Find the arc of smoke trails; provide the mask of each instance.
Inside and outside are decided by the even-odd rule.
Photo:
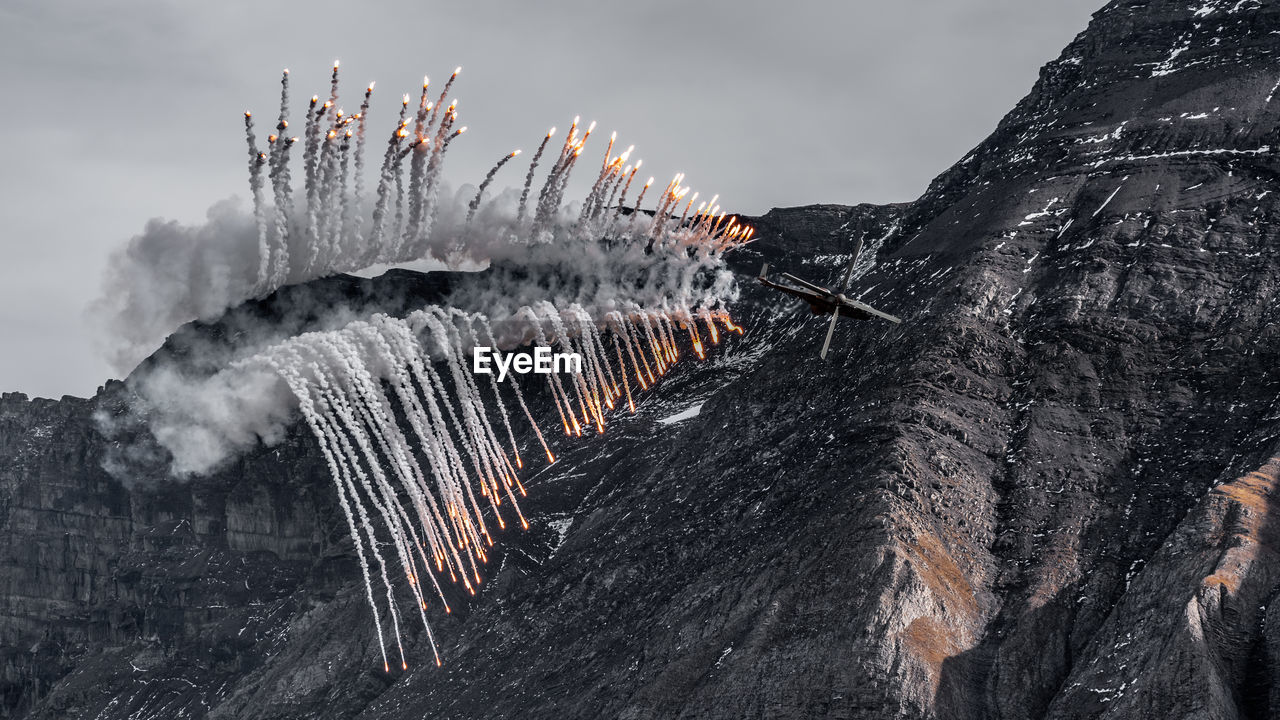
[[[351,116],[339,109],[339,66],[334,64],[327,99],[312,95],[301,139],[286,137],[284,112],[289,100],[288,74],[281,75],[281,116],[268,153],[261,153],[250,139],[250,186],[254,193],[261,259],[256,294],[262,295],[292,279],[303,280],[332,271],[354,270],[378,263],[391,264],[428,257],[486,261],[493,257],[469,257],[472,236],[481,235],[479,246],[509,252],[508,248],[563,240],[565,234],[604,240],[607,247],[623,247],[639,239],[649,248],[684,244],[705,260],[748,240],[737,225],[721,231],[724,212],[716,219],[717,205],[705,203],[687,224],[692,199],[678,221],[665,213],[688,189],[668,184],[651,219],[641,226],[638,218],[650,181],[634,203],[629,221],[620,222],[639,163],[629,170],[624,165],[631,148],[615,158],[607,148],[600,171],[586,198],[577,223],[559,227],[558,214],[568,182],[595,124],[580,135],[576,119],[538,193],[531,226],[525,222],[536,169],[554,133],[543,136],[525,177],[520,206],[511,219],[496,214],[484,221],[488,227],[482,234],[470,229],[480,216],[480,205],[473,201],[459,227],[450,225],[435,233],[442,168],[448,146],[466,128],[456,128],[457,101],[445,104],[458,73],[450,77],[436,103],[429,102],[427,81],[415,114],[408,116],[408,101],[402,103],[400,118],[389,138],[372,205],[372,222],[358,216],[363,206],[364,158],[372,84],[366,88],[359,112]],[[294,219],[288,150],[295,140],[303,144],[302,161],[305,172],[305,210]],[[263,196],[263,162],[270,166],[275,211],[268,223],[267,201]],[[251,119],[246,118],[246,138],[252,137]],[[481,187],[487,190],[494,177],[486,176]],[[612,212],[606,211],[615,196],[619,199]],[[294,268],[291,254],[299,256]]]
[[[481,330],[490,343],[497,344],[491,325],[485,316],[432,306],[400,320],[381,315],[334,332],[303,334],[266,353],[261,359],[283,378],[296,397],[330,470],[354,542],[386,667],[390,667],[380,605],[372,583],[380,582],[402,667],[407,667],[392,576],[395,569],[379,548],[390,547],[405,574],[436,659],[440,662],[426,614],[425,585],[428,581],[448,611],[437,573],[446,573],[473,594],[493,538],[486,526],[484,507],[502,524],[501,505],[508,501],[524,528],[528,526],[516,497],[526,493],[491,423],[480,388],[463,365],[464,341],[478,345]],[[677,360],[672,314],[689,323],[696,317],[684,309],[611,311],[604,322],[613,336],[616,371],[596,324],[584,307],[574,304],[562,312],[546,301],[516,314],[527,318],[541,343],[543,322],[550,324],[561,347],[585,357],[584,371],[569,378],[574,388],[573,400],[554,374],[549,377],[558,410],[596,423],[603,431],[604,407],[625,396],[633,412],[635,407],[622,348],[624,344],[641,387],[646,386],[635,348],[642,327],[660,369]],[[452,379],[452,393],[433,369],[417,333],[425,332]],[[497,381],[489,383],[515,456],[519,451]],[[515,382],[516,397],[550,462],[556,461]],[[401,417],[419,441],[416,452],[400,429]],[[433,489],[415,457],[421,452],[436,482]],[[725,318],[703,310],[699,314],[708,323]],[[474,474],[468,477],[462,454],[468,456]],[[374,526],[376,516],[386,530],[381,536]],[[384,386],[394,393],[399,405],[393,406]],[[376,564],[369,563],[366,548],[372,550]],[[472,490],[478,484],[484,505]],[[389,547],[379,537],[390,537]]]
[[[526,494],[517,474],[524,464],[497,380],[484,392],[462,363],[466,344],[478,345],[481,329],[494,349],[499,345],[487,317],[441,308],[424,308],[401,320],[379,316],[335,333],[300,336],[268,355],[268,365],[285,379],[323,450],[357,547],[386,665],[388,660],[381,620],[389,617],[405,664],[392,582],[396,566],[381,551],[391,547],[403,569],[429,636],[423,591],[429,581],[448,612],[438,577],[446,574],[474,594],[492,537],[486,515],[502,526],[505,503],[526,524],[516,497]],[[502,240],[550,250],[533,261],[551,269],[554,304],[528,297],[529,286],[517,288],[514,314],[504,315],[504,334],[523,321],[544,346],[548,327],[555,344],[584,358],[583,373],[564,378],[548,375],[549,392],[567,435],[580,435],[588,422],[603,433],[606,413],[625,397],[634,412],[630,372],[644,391],[677,360],[676,323],[701,355],[697,318],[708,324],[715,343],[715,321],[734,328],[721,308],[733,277],[715,273],[723,252],[749,240],[749,234],[707,202],[690,218],[691,198],[677,220],[672,214],[688,191],[679,174],[661,195],[652,220],[638,224],[649,179],[625,222],[620,217],[639,165],[625,166],[630,150],[612,159],[612,141],[577,221],[570,226],[557,220],[566,186],[592,128],[579,137],[576,119],[540,189],[530,228],[524,223],[535,170],[554,132],[546,133],[532,159],[514,222],[494,215]],[[358,243],[364,228],[358,216],[369,87],[359,113],[348,117],[339,107],[336,63],[327,102],[312,98],[303,135],[306,200],[300,211],[302,273],[289,273],[287,247],[293,224],[284,111],[267,153],[258,152],[248,115],[249,169],[268,280],[260,291],[286,278],[345,267],[344,263],[392,262],[447,248],[432,236],[443,159],[450,142],[458,136],[456,102],[445,106],[453,77],[436,103],[427,102],[427,86],[413,116],[406,97],[380,169],[367,248]],[[470,238],[485,192],[508,155],[486,175],[461,227],[449,242]],[[551,463],[556,459],[514,380],[509,385]],[[269,229],[263,192],[263,165],[270,166],[276,214]],[[587,271],[555,265],[588,257],[610,260]],[[381,612],[371,585],[376,581],[386,590],[387,613]],[[505,449],[489,413],[498,412],[511,448]],[[616,296],[623,287],[644,290],[633,298]],[[610,354],[601,332],[613,334],[614,353]],[[288,104],[287,75],[282,80],[282,108]],[[355,167],[355,196],[347,188]],[[378,558],[368,563],[366,545]],[[375,531],[374,517],[387,527]]]

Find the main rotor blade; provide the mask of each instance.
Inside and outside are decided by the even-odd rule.
[[[822,294],[826,296],[834,296],[834,293],[822,287],[809,282],[788,273],[783,272],[779,275],[785,279],[801,286]]]
[[[878,310],[866,304],[856,300],[851,300],[847,303],[856,309],[892,322],[899,325],[903,321],[895,316]]]
[[[852,257],[842,279],[840,286],[842,293],[847,290],[852,278],[853,271],[856,263],[861,253],[863,246],[863,235],[860,234],[857,239]]]
[[[825,339],[824,343],[820,352],[820,359],[825,360],[828,351],[839,314],[839,307],[837,306],[832,313],[832,317]]]

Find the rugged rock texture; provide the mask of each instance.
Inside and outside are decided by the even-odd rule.
[[[13,718],[571,717],[668,718],[1268,718],[1280,713],[1280,541],[1271,502],[1280,476],[1280,409],[1276,153],[1280,143],[1280,7],[1251,0],[1111,2],[989,138],[909,205],[795,208],[758,218],[762,241],[736,259],[747,283],[764,259],[808,277],[834,278],[855,234],[868,236],[875,263],[854,287],[867,300],[908,320],[901,326],[843,323],[826,364],[814,357],[826,324],[793,303],[749,285],[736,314],[750,331],[701,365],[686,364],[604,437],[558,443],[562,463],[529,472],[531,532],[506,532],[482,593],[433,618],[445,665],[435,669],[422,637],[412,633],[410,670],[383,674],[346,536],[313,442],[302,429],[209,478],[179,484],[154,480],[123,487],[98,467],[111,448],[92,423],[93,412],[120,413],[128,388],[114,383],[92,400],[0,399],[0,710]],[[182,337],[216,341],[226,324],[187,330]],[[374,282],[343,302],[380,295]],[[695,417],[662,423],[697,405]]]

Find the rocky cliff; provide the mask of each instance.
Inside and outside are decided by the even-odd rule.
[[[347,536],[315,444],[301,427],[210,477],[175,483],[158,476],[153,458],[123,455],[139,469],[126,485],[100,469],[115,448],[93,417],[126,412],[129,386],[112,382],[93,400],[0,399],[0,713],[16,718],[599,718],[1269,718],[1280,712],[1280,540],[1271,505],[1280,476],[1280,327],[1277,323],[1280,113],[1280,7],[1254,0],[1119,0],[1104,7],[990,137],[909,205],[781,209],[756,220],[762,239],[736,258],[746,291],[734,315],[749,329],[701,364],[685,363],[604,437],[557,442],[562,462],[528,472],[530,532],[506,531],[480,594],[433,620],[445,665],[435,668],[422,637],[412,636],[410,670],[383,673]],[[901,326],[843,322],[825,364],[815,357],[826,323],[749,282],[764,259],[819,281],[835,278],[859,234],[874,261],[853,292],[906,320]],[[429,299],[435,281],[401,277],[366,283],[332,278],[342,292],[312,288],[326,302],[369,310]],[[233,319],[184,331],[154,363],[183,361],[183,349],[225,337]],[[301,328],[314,319],[295,319],[272,302],[246,310]]]

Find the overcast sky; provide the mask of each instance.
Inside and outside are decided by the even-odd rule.
[[[908,201],[985,136],[1034,82],[1038,68],[1082,30],[1103,0],[882,0],[754,2],[519,2],[408,0],[400,2],[200,2],[6,0],[0,7],[0,75],[7,104],[0,218],[0,390],[46,396],[88,395],[112,373],[99,353],[83,311],[98,296],[105,259],[155,216],[198,223],[212,202],[247,191],[241,112],[275,115],[280,69],[290,67],[296,109],[313,93],[324,94],[331,62],[340,58],[349,99],[370,79],[378,82],[370,124],[378,136],[393,123],[400,94],[418,89],[424,74],[442,82],[456,65],[464,68],[454,91],[468,134],[452,146],[445,174],[452,183],[477,182],[497,156],[516,147],[532,149],[549,126],[566,127],[576,113],[634,145],[648,173],[664,179],[681,170],[696,190],[720,193],[726,210],[753,213],[800,204]],[[497,182],[517,185],[523,169]]]

